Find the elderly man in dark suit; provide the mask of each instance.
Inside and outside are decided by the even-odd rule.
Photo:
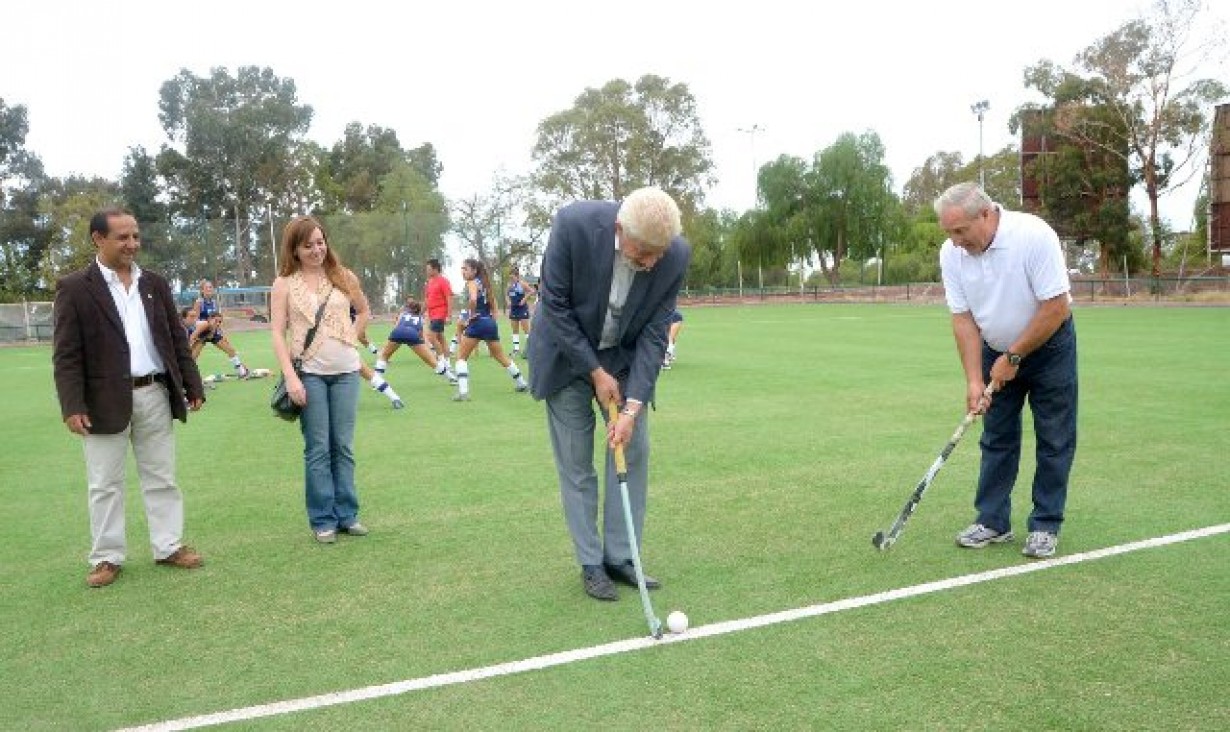
[[[140,479],[154,557],[158,564],[189,569],[201,566],[202,556],[183,543],[183,499],[175,479],[175,446],[173,418],[186,422],[188,410],[198,411],[205,402],[203,384],[166,279],[135,264],[134,257],[141,247],[138,226],[132,214],[114,207],[96,213],[90,221],[90,235],[97,251],[95,263],[58,281],[54,310],[54,379],[66,428],[83,437],[92,538],[87,586],[100,587],[111,584],[120,572],[126,553],[124,492],[127,450],[131,442]]]
[[[687,269],[691,249],[681,237],[680,210],[668,194],[654,187],[633,191],[622,203],[591,201],[572,203],[557,212],[544,257],[537,309],[528,353],[533,397],[544,400],[565,515],[587,595],[602,600],[619,599],[612,579],[635,587],[631,545],[618,492],[608,489],[604,498],[602,537],[597,528],[599,486],[593,461],[594,401],[605,418],[608,403],[622,405],[617,418],[607,423],[607,446],[625,445],[628,468],[628,487],[636,537],[643,537],[649,453],[647,405],[651,402],[666,348],[668,323]],[[614,461],[607,451],[605,485],[615,485]],[[661,586],[655,578],[645,577],[649,588]]]

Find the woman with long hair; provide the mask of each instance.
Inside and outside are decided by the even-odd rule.
[[[519,369],[505,354],[500,343],[497,320],[498,308],[491,299],[489,288],[489,280],[485,264],[477,259],[469,258],[464,260],[462,269],[469,314],[459,345],[455,370],[458,381],[458,393],[453,397],[454,401],[469,401],[469,376],[468,359],[480,341],[485,342],[491,356],[503,366],[515,383],[515,392],[526,392],[529,388]]]
[[[358,335],[371,316],[368,303],[355,274],[343,266],[329,245],[323,226],[311,216],[300,216],[286,225],[281,242],[279,275],[273,283],[271,297],[271,328],[273,348],[292,400],[303,408],[299,422],[304,440],[305,497],[308,520],[315,539],[322,544],[334,544],[339,533],[363,537],[369,532],[358,520],[359,504],[354,480],[355,464],[353,441],[360,387],[360,358],[355,349]],[[307,334],[319,320],[313,339],[306,346]],[[354,322],[349,315],[352,304],[357,313]]]

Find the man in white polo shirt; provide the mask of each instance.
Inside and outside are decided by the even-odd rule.
[[[1023,553],[1032,558],[1053,556],[1064,515],[1070,470],[1075,455],[1078,387],[1076,338],[1070,307],[1070,287],[1064,255],[1055,231],[1045,221],[1033,215],[1003,210],[972,182],[949,187],[935,202],[936,213],[949,238],[941,247],[940,264],[957,347],[967,382],[967,410],[984,412],[981,465],[975,503],[978,518],[955,539],[960,547],[975,548],[1011,541],[1011,493],[1017,477],[1022,439],[1022,411],[1027,397],[1034,421],[1036,460],[1027,538]],[[982,397],[987,382],[998,385],[993,399]]]

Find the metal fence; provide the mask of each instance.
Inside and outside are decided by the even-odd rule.
[[[841,287],[687,288],[678,296],[680,306],[766,302],[892,302],[923,304],[943,303],[944,299],[943,283],[923,282],[891,285],[861,285]],[[1072,296],[1076,302],[1155,303],[1230,305],[1230,277],[1206,277],[1168,278],[1137,277],[1133,278],[1077,278],[1072,280]],[[50,342],[52,338],[52,302],[24,302],[0,304],[0,344]],[[265,326],[268,314],[268,287],[219,289],[219,297],[226,296],[229,326],[240,330]],[[196,290],[184,290],[178,297],[182,305],[191,304],[197,295]]]
[[[938,281],[887,285],[871,285],[743,288],[686,288],[679,296],[680,305],[688,305],[770,302],[879,302],[942,303],[944,299],[944,285]],[[1115,302],[1217,304],[1230,305],[1230,277],[1201,277],[1074,278],[1071,283],[1073,300],[1079,302]]]
[[[8,303],[0,304],[0,344],[50,341],[52,337],[52,302],[32,302],[24,301],[19,303]]]

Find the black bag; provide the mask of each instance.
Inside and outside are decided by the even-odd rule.
[[[288,421],[296,421],[301,414],[302,408],[291,399],[286,386],[285,375],[279,377],[273,388],[270,405],[276,416]],[[300,368],[297,360],[295,364],[296,373]]]
[[[271,408],[276,416],[287,421],[294,421],[298,419],[303,408],[292,400],[288,392],[284,374],[278,379],[273,388],[270,403]],[[319,325],[328,300],[332,293],[332,288],[319,306],[315,316],[315,323],[305,336],[303,351],[306,352],[313,340]],[[292,364],[296,374],[301,374],[301,363],[300,359],[293,359]]]

